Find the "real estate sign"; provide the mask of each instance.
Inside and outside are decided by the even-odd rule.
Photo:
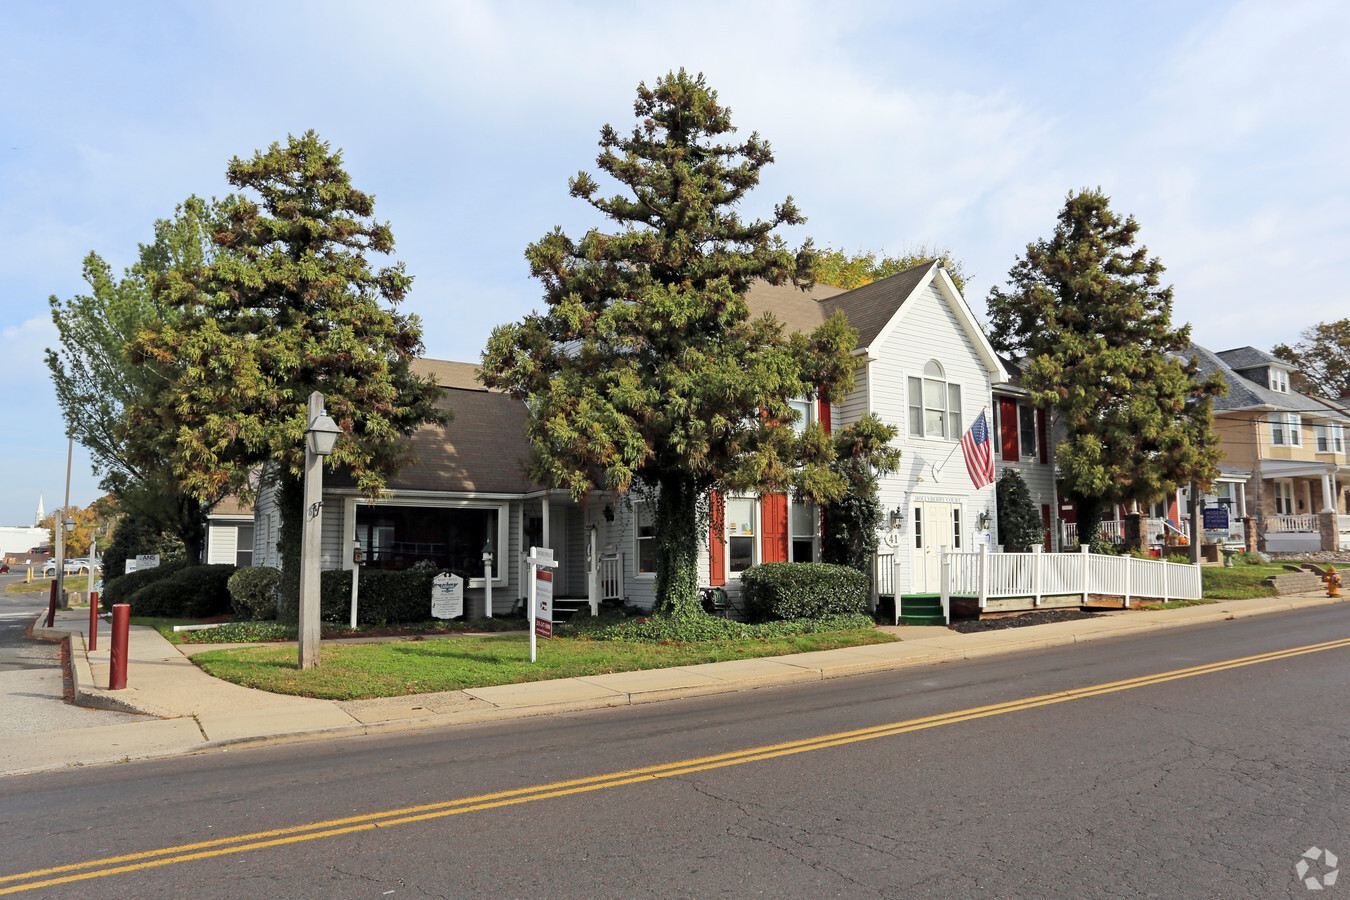
[[[137,556],[133,559],[128,558],[125,562],[125,573],[129,574],[133,572],[157,567],[160,563],[160,554],[142,554]]]
[[[536,600],[535,635],[551,640],[552,634],[552,613],[553,571],[539,567],[536,572]]]

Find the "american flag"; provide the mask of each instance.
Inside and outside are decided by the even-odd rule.
[[[961,447],[968,472],[977,490],[994,482],[994,466],[989,431],[983,410],[961,440]]]

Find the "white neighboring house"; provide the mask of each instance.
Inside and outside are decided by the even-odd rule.
[[[456,413],[451,426],[419,428],[410,440],[417,460],[389,481],[386,496],[371,502],[339,475],[325,474],[322,568],[351,568],[352,541],[360,540],[368,565],[401,569],[422,561],[470,573],[466,596],[471,614],[480,615],[484,598],[481,547],[490,540],[496,554],[493,590],[494,613],[509,612],[524,595],[524,558],[531,546],[551,547],[559,561],[554,590],[558,608],[619,599],[647,609],[656,601],[651,505],[635,492],[625,497],[598,491],[580,505],[563,492],[543,489],[524,478],[522,461],[528,454],[525,405],[478,383],[474,364],[422,359],[413,365],[443,387],[443,405]],[[843,427],[872,412],[900,430],[895,445],[902,450],[901,471],[882,480],[879,497],[888,513],[875,578],[877,594],[937,595],[941,549],[970,549],[982,542],[996,547],[994,487],[973,488],[958,442],[977,417],[984,413],[995,457],[998,451],[990,389],[1008,379],[1006,372],[946,270],[931,262],[850,291],[820,285],[807,293],[788,286],[755,285],[746,297],[753,316],[769,310],[791,331],[808,332],[841,309],[857,332],[855,388],[835,407],[808,396],[793,401],[807,422],[818,419],[824,428]],[[735,602],[743,569],[767,561],[820,561],[820,513],[815,507],[774,495],[724,497],[723,533],[701,553],[698,576],[701,585],[724,587]],[[279,524],[271,489],[264,487],[254,508],[253,560],[258,564],[280,565],[276,548]]]
[[[227,564],[241,566],[253,565],[254,547],[254,517],[252,507],[242,503],[236,498],[230,496],[217,505],[208,516],[207,533],[203,561],[207,564]]]

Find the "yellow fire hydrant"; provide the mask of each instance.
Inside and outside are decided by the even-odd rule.
[[[1329,567],[1322,579],[1326,585],[1327,593],[1328,597],[1340,597],[1339,587],[1341,583],[1341,575],[1335,571],[1334,567]]]

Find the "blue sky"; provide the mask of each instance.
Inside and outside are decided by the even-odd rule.
[[[778,158],[747,207],[755,214],[791,193],[810,221],[784,236],[838,247],[897,252],[923,244],[950,248],[971,273],[967,296],[977,313],[1028,242],[1048,235],[1068,190],[1098,184],[1141,223],[1143,240],[1168,268],[1178,322],[1192,322],[1196,340],[1218,350],[1248,344],[1268,349],[1316,322],[1350,315],[1350,180],[1345,159],[1350,136],[1350,6],[1333,2],[1083,4],[956,0],[946,3],[417,3],[28,3],[0,0],[0,39],[7,81],[0,103],[0,463],[0,524],[27,524],[41,490],[49,510],[62,502],[66,443],[41,354],[54,340],[46,298],[81,293],[80,260],[93,249],[120,269],[184,196],[224,194],[227,161],[309,128],[342,149],[355,186],[374,194],[415,283],[405,307],[422,317],[429,356],[476,361],[492,325],[518,318],[539,303],[523,258],[524,247],[556,224],[577,233],[600,223],[587,206],[566,196],[566,179],[593,164],[600,125],[632,123],[633,88],[679,66],[704,73],[742,129],[768,137]],[[99,494],[87,457],[76,446],[71,501],[84,506]]]

